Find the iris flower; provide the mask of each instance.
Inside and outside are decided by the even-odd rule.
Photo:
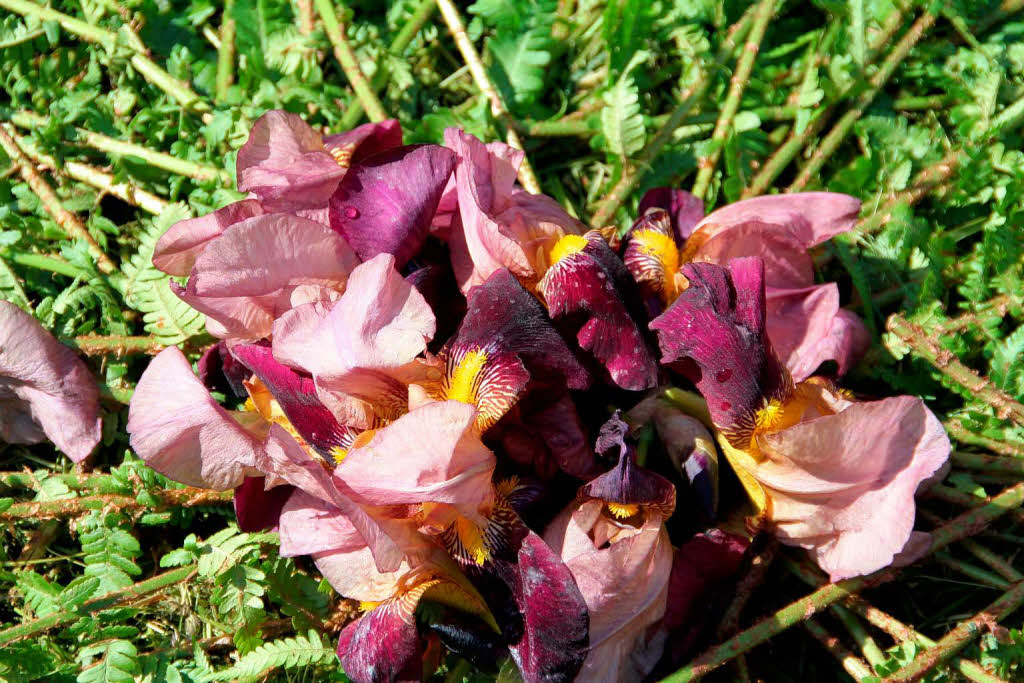
[[[73,351],[60,343],[33,317],[10,302],[0,301],[0,438],[8,443],[33,444],[49,439],[75,462],[83,461],[92,451],[101,438],[101,421],[99,415],[98,389],[87,366]]]
[[[774,347],[796,381],[808,378],[824,361],[836,360],[840,376],[865,352],[869,342],[863,323],[853,314],[840,308],[838,287],[835,283],[815,284],[813,265],[808,249],[854,227],[861,203],[856,199],[842,194],[818,192],[759,197],[728,205],[704,217],[701,202],[686,192],[661,189],[649,191],[640,204],[641,215],[631,228],[625,243],[624,262],[645,292],[645,300],[654,316],[674,301],[687,284],[680,267],[691,262],[709,262],[724,266],[733,258],[756,256],[765,261],[767,330]]]
[[[771,521],[781,542],[807,549],[833,580],[871,573],[894,562],[911,560],[928,546],[923,537],[913,530],[915,514],[914,496],[919,486],[942,468],[949,457],[950,443],[940,423],[918,398],[902,396],[867,402],[856,401],[829,381],[814,377],[796,384],[773,350],[766,331],[765,264],[759,257],[732,259],[727,269],[708,263],[688,264],[682,271],[690,285],[651,326],[658,332],[664,362],[674,364],[695,383],[707,402],[710,418],[722,436],[718,441],[758,510]]]

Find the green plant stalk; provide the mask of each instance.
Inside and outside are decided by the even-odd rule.
[[[950,436],[961,442],[985,448],[1000,454],[1017,457],[1024,457],[1024,446],[994,439],[977,434],[970,430],[959,420],[954,418],[947,421],[943,424]]]
[[[935,484],[928,489],[927,496],[963,507],[974,508],[980,507],[985,504],[985,499],[974,496],[952,488],[942,484]],[[1024,510],[1016,510],[1011,514],[1018,523],[1024,523]]]
[[[912,662],[888,677],[886,681],[919,681],[931,670],[954,655],[976,638],[994,621],[998,622],[1008,616],[1024,603],[1024,582],[1017,582],[1007,592],[971,619],[960,623],[936,643],[935,647],[929,648],[918,654]]]
[[[872,670],[866,662],[844,646],[840,640],[831,634],[815,620],[811,619],[803,623],[803,627],[807,630],[809,634],[831,653],[849,675],[858,681],[874,675]]]
[[[954,451],[951,456],[954,464],[967,468],[992,472],[1002,472],[1017,475],[1024,475],[1024,459],[1001,456],[991,456],[982,454]]]
[[[388,53],[397,57],[401,57],[409,45],[430,18],[436,9],[436,0],[420,0],[410,18],[396,35],[388,49]],[[343,130],[351,129],[357,125],[363,114],[363,108],[360,102],[357,100],[352,102],[341,117],[339,127]],[[389,73],[381,63],[370,82],[370,87],[375,93],[379,93],[386,84]]]
[[[0,6],[23,16],[32,16],[44,21],[54,21],[67,31],[89,42],[98,43],[109,49],[113,48],[117,41],[116,34],[47,7],[41,6],[27,0],[0,0]],[[143,54],[137,52],[130,58],[130,63],[144,78],[181,104],[184,108],[199,112],[205,112],[210,110],[209,104],[205,102],[185,83],[175,78]]]
[[[932,336],[919,326],[909,322],[900,315],[895,314],[888,319],[887,328],[919,355],[948,377],[970,391],[975,397],[991,406],[999,419],[1008,419],[1019,425],[1024,425],[1024,406],[1009,395],[996,387],[990,379],[981,377],[972,370],[961,363],[952,352],[941,347]],[[1012,467],[1012,465],[995,465],[990,463],[986,466],[991,470],[997,467]],[[975,459],[977,463],[989,462],[982,459]],[[1017,471],[1015,470],[999,469],[995,471]]]
[[[80,239],[85,242],[100,271],[107,274],[117,271],[117,265],[108,257],[77,216],[64,208],[56,194],[50,186],[34,168],[14,138],[4,127],[0,126],[0,145],[15,164],[19,165],[19,170],[22,177],[39,199],[45,209],[59,226],[73,239]]]
[[[800,192],[817,175],[826,161],[837,149],[852,129],[854,124],[863,114],[892,75],[896,69],[936,20],[938,14],[928,11],[919,17],[893,49],[874,75],[869,80],[869,88],[859,95],[854,106],[846,111],[830,132],[826,135],[791,185],[787,188],[787,192]]]
[[[871,214],[863,218],[857,225],[855,230],[864,233],[870,233],[879,229],[891,220],[893,212],[900,205],[912,206],[931,192],[944,185],[954,174],[965,156],[962,150],[957,149],[949,152],[943,160],[936,164],[930,165],[918,173],[911,182],[909,189],[894,194],[883,204]]]
[[[338,20],[335,8],[331,0],[315,0],[314,4],[323,22],[324,28],[333,49],[334,54],[362,106],[365,110],[371,121],[376,122],[386,119],[387,115],[375,93],[370,87],[359,66],[358,61],[344,34],[343,27]]]
[[[874,668],[879,666],[885,662],[886,657],[879,646],[853,613],[842,605],[836,604],[831,606],[833,612],[856,643],[870,665]]]
[[[1024,580],[1024,575],[1013,567],[1012,564],[991,550],[972,539],[965,539],[962,543],[964,548],[999,574],[1004,578],[1012,582],[1018,582]]]
[[[889,568],[871,575],[854,578],[823,586],[809,595],[797,600],[726,641],[709,649],[686,666],[663,679],[664,683],[678,683],[699,679],[735,657],[748,651],[787,629],[805,620],[834,603],[854,595],[864,589],[892,580],[898,573],[895,569]],[[933,532],[929,555],[955,542],[975,534],[1000,517],[1020,507],[1024,501],[1024,482],[1008,489],[993,497],[982,507],[962,514]]]
[[[529,193],[538,194],[542,191],[539,182],[531,164],[526,156],[523,143],[517,131],[517,127],[504,102],[489,77],[478,52],[469,37],[460,13],[451,0],[437,0],[437,4],[446,25],[478,88],[488,100],[493,115],[505,125],[507,143],[512,147],[525,152],[518,173],[519,182]]]
[[[750,33],[731,80],[727,97],[716,122],[711,138],[710,152],[698,160],[698,172],[691,193],[699,198],[704,199],[711,182],[712,177],[726,138],[729,133],[743,94],[751,75],[755,60],[766,32],[767,26],[773,15],[775,0],[761,0],[755,13]]]
[[[133,601],[187,580],[195,574],[198,565],[192,564],[166,572],[84,603],[76,609],[65,610],[14,626],[0,632],[0,646],[25,638],[42,633],[54,628],[72,623],[80,617]]]
[[[947,553],[937,553],[934,558],[936,562],[981,584],[1000,591],[1006,591],[1011,583],[987,570],[952,556]]]
[[[219,36],[220,43],[217,49],[218,53],[216,79],[216,98],[218,102],[224,102],[228,95],[228,90],[234,80],[235,56],[235,45],[236,23],[232,15],[234,0],[227,0],[224,5]]]
[[[226,184],[231,180],[230,173],[205,164],[183,160],[163,152],[152,150],[142,145],[116,139],[103,134],[76,127],[71,140],[82,142],[93,149],[111,154],[137,157],[154,166],[184,176],[200,180],[218,180]],[[29,130],[46,126],[50,123],[47,117],[26,111],[11,114],[9,120],[18,127]]]
[[[86,355],[111,355],[122,356],[132,354],[144,354],[155,355],[166,347],[151,336],[131,336],[111,335],[107,336],[93,335],[81,335],[73,338],[63,340],[66,344]]]
[[[57,479],[73,490],[115,490],[120,486],[119,481],[113,475],[96,474],[83,477],[70,473],[65,474],[59,473],[47,473],[39,477],[30,472],[0,472],[0,484],[10,489],[28,489],[37,490],[41,479]]]

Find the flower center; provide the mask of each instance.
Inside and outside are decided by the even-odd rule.
[[[449,375],[447,385],[443,392],[444,399],[457,401],[473,405],[477,404],[478,393],[482,371],[488,359],[488,355],[483,349],[473,349],[465,352]]]
[[[676,285],[676,276],[680,266],[679,252],[673,237],[654,230],[638,230],[632,237],[638,245],[641,252],[660,263],[662,268],[662,294],[666,303],[670,303],[680,294]]]
[[[626,519],[636,514],[639,510],[639,506],[635,504],[627,504],[611,502],[606,502],[606,506],[609,512],[618,519]]]
[[[587,238],[583,236],[574,234],[567,234],[558,240],[551,250],[549,260],[552,266],[567,257],[580,252],[584,250],[588,243]]]

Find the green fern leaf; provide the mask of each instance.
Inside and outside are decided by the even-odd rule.
[[[1024,325],[1022,325],[995,346],[990,364],[990,376],[997,387],[1017,397],[1024,395],[1024,339]]]
[[[602,131],[609,151],[620,156],[630,156],[643,148],[645,141],[645,129],[639,101],[639,91],[630,73],[636,65],[646,60],[647,54],[639,51],[633,58],[620,78],[603,96],[606,106],[601,113]]]
[[[124,640],[111,640],[91,645],[82,649],[78,655],[79,661],[84,663],[98,656],[99,660],[83,669],[76,679],[79,683],[133,683],[136,674],[139,670],[139,665],[137,659],[137,650],[131,642]]]
[[[32,309],[28,298],[17,276],[4,260],[0,257],[0,300],[9,301],[27,312],[31,313]]]
[[[124,267],[126,278],[124,290],[125,303],[142,314],[146,331],[155,336],[160,343],[166,345],[174,345],[203,332],[205,317],[180,300],[169,288],[170,277],[155,268],[152,264],[153,251],[157,240],[171,225],[190,216],[185,204],[177,203],[167,207],[141,235],[138,251]]]
[[[202,680],[209,681],[240,680],[250,680],[263,677],[269,670],[278,668],[293,670],[323,663],[336,662],[336,654],[334,649],[325,645],[316,630],[310,630],[306,636],[298,636],[276,640],[260,646],[241,658],[234,666],[207,676]]]
[[[550,27],[539,26],[530,30],[516,34],[499,34],[488,41],[488,48],[495,61],[494,67],[500,72],[496,76],[496,80],[507,83],[517,104],[531,104],[543,90],[545,85],[546,68],[551,60]]]

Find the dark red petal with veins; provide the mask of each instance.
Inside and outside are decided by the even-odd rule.
[[[276,486],[265,491],[265,477],[246,477],[241,485],[234,489],[234,507],[239,528],[242,532],[255,532],[270,529],[277,526],[283,508],[288,499],[295,490],[295,486],[287,485]]]
[[[587,243],[582,250],[566,255],[551,266],[538,286],[553,319],[581,313],[585,321],[577,333],[577,340],[582,348],[591,352],[606,368],[612,381],[622,389],[641,390],[655,386],[657,382],[657,364],[643,334],[634,321],[627,303],[628,299],[638,298],[630,273],[597,233],[591,232],[585,236]]]
[[[589,614],[584,600],[569,569],[538,535],[531,531],[523,540],[516,563],[507,565],[506,570],[510,572],[513,597],[523,617],[523,635],[518,641],[510,645],[510,649],[525,681],[573,681],[586,656],[589,644]]]
[[[686,191],[668,188],[656,188],[646,192],[639,205],[638,214],[642,216],[652,207],[664,209],[669,213],[676,238],[679,243],[689,237],[697,223],[704,217],[703,201]]]
[[[668,212],[655,207],[636,220],[624,239],[623,262],[637,284],[649,315],[653,318],[663,311],[667,301],[672,301],[677,295],[675,282],[679,266],[679,249],[673,233]]]
[[[472,289],[469,295],[467,312],[451,346],[490,348],[518,355],[535,381],[547,384],[558,384],[573,389],[583,389],[589,386],[589,375],[552,325],[542,306],[506,268],[493,272],[485,283]]]
[[[239,344],[232,347],[232,354],[258,377],[272,393],[290,422],[301,437],[321,455],[329,459],[331,449],[335,447],[345,448],[350,443],[351,431],[348,427],[339,424],[333,415],[317,397],[313,380],[280,363],[273,358],[271,347],[257,344]]]
[[[417,145],[396,148],[368,157],[348,170],[330,201],[330,225],[343,236],[364,262],[383,252],[394,255],[399,269],[416,254],[425,242],[429,226],[449,177],[454,169],[456,158],[452,151],[436,145]]]
[[[236,396],[242,398],[246,397],[247,393],[243,382],[253,374],[243,365],[232,356],[228,350],[225,342],[221,341],[207,349],[200,358],[197,364],[199,377],[205,386],[212,391],[232,392]]]
[[[786,398],[792,389],[790,377],[775,355],[768,340],[765,325],[764,263],[757,257],[731,260],[728,269],[708,263],[688,264],[682,271],[691,284],[680,296],[650,327],[658,333],[664,364],[687,358],[694,362],[687,373],[706,400],[713,422],[740,445],[754,427],[755,413],[769,400]]]
[[[581,487],[577,495],[577,501],[582,502],[592,499],[623,505],[637,505],[655,509],[666,519],[670,517],[675,507],[676,490],[667,479],[636,464],[636,451],[634,446],[625,440],[630,428],[620,417],[620,410],[616,412],[603,426],[596,443],[597,452],[605,455],[618,449],[618,462],[615,467]]]

